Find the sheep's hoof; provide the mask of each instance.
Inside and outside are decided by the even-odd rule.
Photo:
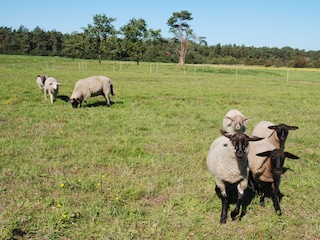
[[[237,215],[239,214],[239,210],[237,209],[235,209],[235,210],[231,212],[231,216],[232,220],[235,220]]]
[[[279,216],[283,215],[282,214],[282,212],[279,208],[279,210],[276,210],[276,214]]]
[[[221,217],[220,222],[220,224],[226,224],[226,219],[222,219]]]

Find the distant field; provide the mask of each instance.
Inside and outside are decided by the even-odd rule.
[[[22,235],[27,239],[239,239],[318,239],[320,235],[320,202],[318,197],[320,177],[319,163],[320,151],[319,135],[320,129],[320,71],[313,69],[285,69],[236,66],[188,65],[183,68],[172,64],[116,62],[103,61],[101,66],[96,61],[88,60],[42,57],[10,56],[0,55],[0,148],[0,236],[4,239],[15,239]],[[270,198],[266,203],[266,207],[260,207],[258,197],[249,205],[247,214],[241,221],[228,219],[226,225],[219,225],[221,203],[214,191],[215,184],[214,179],[208,172],[205,161],[210,144],[219,134],[223,117],[228,110],[236,108],[251,118],[247,131],[249,135],[255,124],[261,120],[265,120],[299,126],[298,130],[291,132],[286,145],[286,150],[299,156],[299,160],[286,159],[285,166],[288,170],[283,176],[280,188],[284,195],[281,203],[283,215],[279,218],[275,213]],[[104,107],[104,97],[89,98],[88,105],[81,109],[73,109],[67,101],[77,80],[92,75],[106,75],[114,81],[116,96],[110,98],[114,103],[110,108]],[[62,84],[58,99],[53,104],[40,93],[35,82],[37,74],[45,74],[55,77]]]

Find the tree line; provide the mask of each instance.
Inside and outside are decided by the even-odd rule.
[[[195,37],[189,23],[193,19],[188,11],[174,12],[172,17],[166,21],[173,38],[164,38],[161,34],[161,30],[155,30],[147,27],[146,20],[133,18],[125,25],[116,30],[113,23],[117,19],[108,17],[104,14],[97,14],[93,16],[93,24],[89,24],[82,28],[83,32],[76,32],[64,34],[56,30],[46,31],[38,26],[31,31],[22,25],[17,29],[13,29],[5,26],[0,27],[0,54],[28,55],[41,56],[57,56],[73,58],[92,59],[97,59],[99,63],[103,60],[136,61],[138,65],[140,61],[151,62],[178,63],[183,66],[185,63],[192,64],[234,64],[255,65],[283,67],[296,67],[300,68],[309,67],[320,68],[320,51],[308,51],[296,49],[289,47],[278,48],[262,47],[257,47],[231,44],[225,45],[220,44],[209,46],[204,37]]]

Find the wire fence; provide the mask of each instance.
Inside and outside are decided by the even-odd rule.
[[[66,71],[83,71],[98,72],[102,71],[113,72],[143,72],[146,74],[178,74],[198,76],[205,74],[220,75],[230,75],[238,77],[246,77],[273,80],[292,82],[296,82],[315,83],[320,84],[320,69],[307,69],[303,68],[299,69],[293,68],[282,68],[264,67],[235,65],[203,65],[199,64],[189,65],[188,64],[182,67],[177,64],[161,63],[140,63],[138,66],[136,62],[107,61],[103,61],[101,65],[95,60],[75,60],[63,58],[52,58],[46,57],[42,58],[38,57],[32,58],[24,56],[0,56],[0,68],[23,69],[30,69],[42,71],[57,71],[61,70]]]

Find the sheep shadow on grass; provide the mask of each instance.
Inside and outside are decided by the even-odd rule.
[[[102,106],[106,107],[106,101],[99,101],[92,103],[88,103],[87,106],[84,102],[82,105],[82,107],[97,107]],[[110,104],[111,106],[115,104],[122,104],[125,102],[120,101],[116,102],[110,101]]]
[[[69,102],[69,97],[65,95],[61,95],[57,96],[57,99],[60,99],[65,102]]]

